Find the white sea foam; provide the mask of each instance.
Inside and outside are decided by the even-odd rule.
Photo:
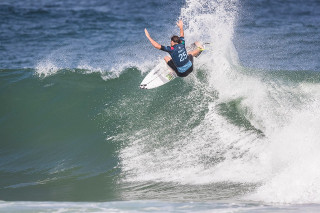
[[[171,202],[147,200],[140,200],[138,201],[125,201],[103,202],[26,202],[16,201],[12,202],[0,201],[0,211],[3,212],[73,212],[93,212],[97,213],[100,212],[120,213],[134,212],[190,212],[207,213],[212,212],[219,213],[240,212],[238,213],[253,212],[269,212],[271,211],[276,213],[287,212],[317,212],[319,209],[319,205],[308,205],[276,206],[260,205],[252,203],[240,203],[234,202],[230,203],[218,202]]]
[[[61,68],[60,68],[55,64],[51,61],[47,60],[44,60],[37,64],[36,69],[36,74],[40,76],[41,77],[45,77],[49,76],[58,72]]]
[[[267,201],[270,202],[303,203],[320,202],[320,157],[318,153],[320,146],[319,140],[320,136],[320,111],[319,92],[317,92],[317,100],[312,101],[303,109],[295,111],[292,115],[292,119],[281,128],[271,134],[269,139],[271,143],[266,148],[262,154],[266,157],[269,164],[270,174],[264,181],[264,185],[257,190],[254,194],[249,196],[250,199]]]

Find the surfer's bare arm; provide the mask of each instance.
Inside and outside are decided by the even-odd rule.
[[[152,39],[146,28],[145,29],[145,34],[146,36],[154,47],[160,50],[161,49],[161,45],[157,43],[157,42]]]
[[[180,37],[184,37],[183,23],[182,20],[179,20],[177,23],[178,28],[179,26],[180,32]]]

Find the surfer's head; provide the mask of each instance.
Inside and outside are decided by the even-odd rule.
[[[171,46],[173,46],[173,45],[181,43],[180,37],[179,37],[175,35],[171,37]]]

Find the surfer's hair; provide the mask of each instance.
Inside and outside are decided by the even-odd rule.
[[[179,44],[180,43],[181,43],[180,37],[179,37],[175,35],[171,37],[171,41],[172,41]]]

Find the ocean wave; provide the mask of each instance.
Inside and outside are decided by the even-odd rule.
[[[233,199],[280,203],[319,203],[319,159],[318,154],[320,82],[319,73],[305,70],[288,71],[282,70],[265,70],[243,67],[233,42],[239,7],[239,1],[202,1],[188,0],[181,10],[180,18],[184,18],[187,44],[199,40],[210,42],[212,50],[205,51],[195,62],[193,73],[186,78],[180,78],[154,90],[140,90],[139,85],[146,73],[163,59],[157,58],[139,43],[121,45],[111,50],[97,48],[88,53],[78,51],[81,42],[70,43],[65,47],[58,46],[38,60],[34,69],[0,69],[0,99],[1,151],[0,159],[2,180],[0,194],[3,199],[66,200],[151,199],[196,200]],[[94,41],[97,47],[100,41]]]
[[[133,182],[145,181],[164,182],[170,182],[193,185],[219,183],[223,182],[250,183],[256,185],[256,190],[249,191],[250,199],[254,199],[267,202],[285,202],[289,203],[306,202],[319,202],[316,196],[319,192],[315,186],[319,177],[318,170],[314,171],[319,161],[316,155],[307,150],[318,150],[316,143],[318,124],[317,107],[308,107],[317,104],[319,92],[314,92],[318,86],[318,76],[312,85],[306,81],[302,73],[298,79],[293,81],[294,73],[285,72],[291,77],[285,79],[271,78],[266,74],[248,75],[240,64],[232,40],[237,12],[236,5],[233,1],[221,2],[202,2],[202,5],[207,5],[206,10],[198,10],[198,1],[189,1],[181,11],[181,16],[188,20],[186,31],[191,38],[199,37],[199,32],[206,31],[206,35],[215,46],[215,52],[202,56],[196,63],[205,70],[208,84],[203,84],[207,89],[195,88],[188,92],[184,91],[184,101],[178,98],[167,100],[175,108],[174,113],[182,114],[178,109],[187,112],[188,116],[181,120],[171,113],[154,118],[154,122],[124,136],[129,142],[124,148],[120,150],[121,168],[125,173],[124,181]],[[215,98],[209,100],[202,94],[210,91],[219,95]],[[232,108],[232,112],[225,112],[221,106],[230,106],[230,103],[236,103]],[[298,188],[293,195],[288,196],[290,186]],[[308,175],[297,174],[303,167]],[[299,156],[303,163],[294,159]],[[219,23],[213,26],[207,23]],[[298,185],[301,181],[307,183]],[[307,148],[304,152],[301,147]],[[313,73],[314,78],[318,73]],[[193,108],[192,112],[187,110]]]

